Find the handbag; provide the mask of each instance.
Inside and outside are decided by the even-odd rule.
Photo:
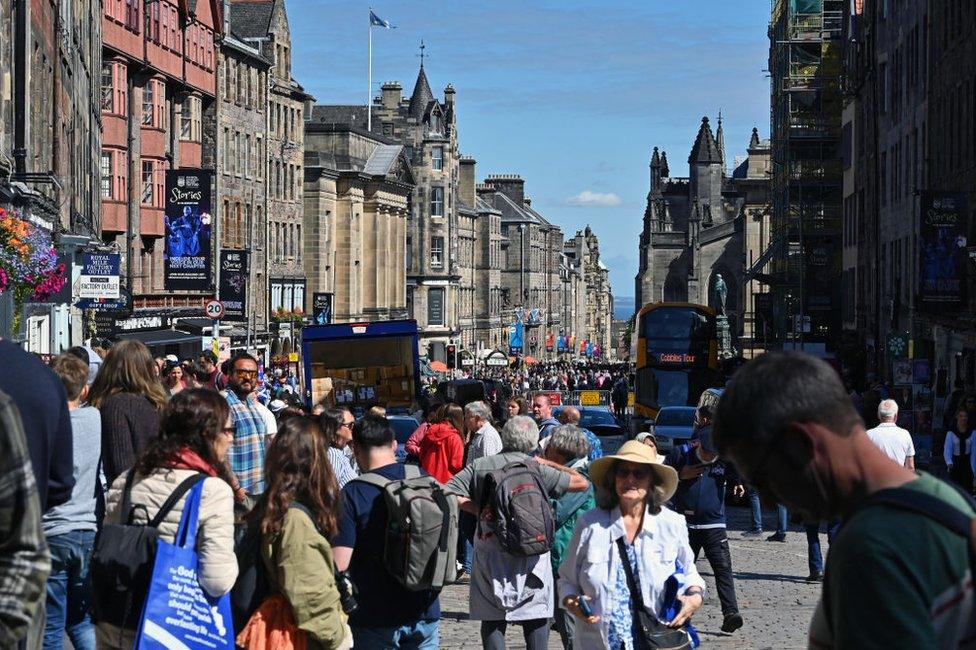
[[[675,629],[662,624],[656,617],[649,614],[645,608],[641,592],[636,582],[632,568],[628,559],[622,537],[617,539],[617,548],[624,568],[631,597],[635,605],[636,621],[636,631],[642,638],[646,646],[654,650],[691,650],[692,646],[688,633],[683,629]]]
[[[200,503],[204,481],[199,481],[187,494],[177,532],[172,544],[159,539],[152,575],[136,639],[136,648],[150,650],[188,650],[193,648],[234,650],[234,635],[229,593],[214,599],[203,592],[197,577],[199,559],[195,547],[198,526]]]

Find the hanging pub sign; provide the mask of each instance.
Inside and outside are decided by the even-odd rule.
[[[220,320],[239,322],[248,322],[247,303],[247,287],[249,275],[248,262],[248,251],[240,250],[221,250],[220,255],[220,266],[219,299],[224,305],[224,313]]]
[[[919,306],[929,312],[957,311],[966,305],[966,294],[968,218],[965,195],[960,193],[923,192],[921,203],[919,267]]]
[[[187,290],[205,292],[211,291],[213,274],[211,246],[213,225],[211,198],[211,170],[191,169],[166,170],[166,190],[164,230],[164,286],[166,290]]]

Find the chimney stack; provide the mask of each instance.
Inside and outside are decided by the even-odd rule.
[[[399,106],[401,101],[401,94],[402,88],[398,82],[386,82],[381,86],[382,96],[382,105],[384,109],[396,110]]]
[[[515,203],[519,206],[524,205],[525,196],[524,193],[524,181],[518,174],[495,174],[488,176],[485,183],[495,190],[504,194]]]
[[[464,204],[470,208],[475,208],[476,198],[476,161],[473,157],[465,156],[459,157],[459,193],[460,199]]]

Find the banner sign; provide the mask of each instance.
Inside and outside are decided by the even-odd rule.
[[[164,289],[169,290],[186,290],[206,292],[211,290],[213,277],[211,250],[212,231],[211,170],[189,169],[166,170],[164,273]]]
[[[919,285],[919,305],[928,311],[958,310],[966,305],[966,257],[968,226],[965,195],[960,193],[922,192],[921,202],[920,244],[919,261],[920,266]]]
[[[118,299],[120,295],[120,255],[116,253],[84,253],[83,258],[78,297],[85,299]]]
[[[220,267],[219,300],[224,304],[224,313],[221,319],[226,321],[243,322],[248,322],[247,297],[247,287],[249,276],[249,252],[242,250],[221,250],[220,255]]]
[[[313,325],[327,325],[332,323],[332,315],[333,293],[323,293],[315,292],[313,295]]]

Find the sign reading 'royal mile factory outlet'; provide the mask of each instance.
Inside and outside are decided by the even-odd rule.
[[[224,306],[225,311],[222,320],[229,321],[245,322],[248,320],[247,307],[248,252],[241,250],[221,250],[220,255],[220,276],[219,297]]]
[[[186,290],[206,292],[211,289],[212,268],[211,245],[212,233],[211,170],[188,169],[166,170],[165,235],[164,262],[164,286],[166,290]]]

